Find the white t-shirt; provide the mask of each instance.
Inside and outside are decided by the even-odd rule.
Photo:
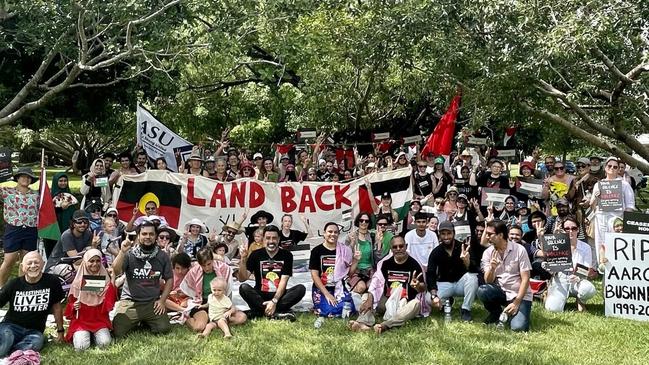
[[[407,251],[409,255],[416,259],[422,266],[426,267],[427,265],[429,256],[432,250],[439,245],[437,234],[427,229],[425,231],[425,235],[421,238],[417,233],[415,228],[405,235],[405,242],[408,244]]]
[[[626,210],[628,209],[635,210],[635,195],[632,188],[630,184],[621,178],[617,178],[613,180],[620,180],[622,183],[622,197],[623,195],[622,204],[622,210]],[[593,189],[593,193],[591,199],[591,204],[597,202],[596,193],[600,191],[600,186],[599,182],[594,185]],[[599,207],[597,207],[597,211],[600,211]]]
[[[574,252],[572,258],[573,268],[575,268],[577,264],[583,265],[589,268],[591,268],[593,264],[592,259],[592,254],[591,247],[586,243],[582,241],[578,240],[577,243],[576,248]]]

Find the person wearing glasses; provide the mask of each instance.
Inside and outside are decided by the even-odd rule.
[[[148,201],[144,207],[144,212],[145,214],[138,217],[138,213],[140,213],[139,206],[137,206],[133,209],[133,213],[130,219],[125,228],[126,231],[131,232],[144,222],[150,220],[155,219],[159,220],[161,225],[169,225],[164,217],[159,215],[158,206],[155,201]]]
[[[587,276],[592,266],[592,254],[591,247],[586,243],[578,239],[579,225],[574,217],[568,217],[563,222],[562,230],[569,236],[572,254],[572,261],[573,269],[569,272],[558,272],[553,275],[550,284],[547,297],[545,303],[546,310],[553,312],[563,312],[568,296],[576,298],[577,310],[581,312],[586,310],[585,303],[595,295],[597,291],[593,284],[589,281]],[[584,274],[580,275],[576,274],[579,269],[583,269]]]
[[[592,195],[593,188],[599,179],[599,178],[590,172],[590,159],[583,157],[578,160],[576,165],[577,169],[576,181],[572,185],[568,194],[568,198],[572,203],[576,218],[582,228],[582,232],[586,232],[585,219],[587,215],[586,212],[590,205],[590,199]]]
[[[490,168],[488,171],[484,172],[478,176],[477,181],[477,185],[480,187],[485,188],[509,189],[510,187],[509,180],[506,176],[502,175],[504,165],[502,161],[496,159],[491,161]]]
[[[617,157],[612,156],[607,158],[604,164],[604,168],[606,173],[606,177],[595,184],[590,202],[591,208],[595,210],[596,214],[595,238],[596,250],[599,256],[600,249],[604,244],[604,237],[605,233],[613,230],[609,223],[616,217],[621,217],[624,211],[635,211],[635,195],[629,183],[618,176],[619,164]],[[609,182],[612,181],[619,181],[621,185],[621,193],[620,200],[621,206],[612,211],[604,211],[600,205],[602,192],[600,186],[603,181]]]
[[[426,293],[425,270],[420,263],[408,254],[408,245],[402,236],[394,236],[390,242],[390,249],[392,254],[380,261],[372,278],[369,290],[362,297],[362,301],[359,307],[359,317],[354,321],[350,321],[349,325],[352,331],[369,331],[373,329],[378,335],[386,331],[401,326],[407,321],[419,316],[427,316],[430,312],[430,307],[426,302]],[[376,324],[375,314],[384,314],[389,306],[385,304],[390,300],[398,302],[394,310],[383,316],[384,322]]]
[[[562,198],[568,198],[569,189],[575,177],[566,173],[565,164],[561,161],[556,161],[553,167],[554,175],[546,179],[545,183],[544,183],[542,196],[546,201],[546,214],[550,217],[555,217],[558,215],[556,203]]]
[[[71,281],[74,277],[74,273],[69,264],[63,262],[63,258],[72,258],[79,257],[75,265],[81,262],[81,256],[88,248],[98,248],[100,244],[100,235],[92,232],[89,228],[89,219],[87,213],[81,209],[74,212],[69,229],[62,233],[61,237],[53,249],[52,254],[48,259],[45,266],[45,272],[54,274]]]

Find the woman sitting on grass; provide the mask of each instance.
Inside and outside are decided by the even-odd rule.
[[[102,264],[102,253],[97,249],[89,249],[83,256],[82,261],[71,287],[64,316],[71,321],[65,339],[73,343],[75,350],[80,351],[88,349],[91,343],[91,337],[94,336],[95,343],[99,348],[109,345],[111,341],[110,332],[112,328],[109,313],[115,304],[117,293],[111,277]]]

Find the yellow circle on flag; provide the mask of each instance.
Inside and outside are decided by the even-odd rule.
[[[155,202],[157,209],[160,205],[160,203],[158,198],[154,193],[148,192],[141,197],[138,203],[138,208],[141,213],[145,215],[146,215],[145,207],[148,202]]]

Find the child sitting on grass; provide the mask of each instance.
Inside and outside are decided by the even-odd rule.
[[[227,288],[227,282],[223,278],[217,277],[210,282],[211,293],[208,297],[208,303],[206,304],[210,321],[206,326],[202,333],[199,334],[199,337],[207,337],[215,327],[219,327],[224,334],[224,338],[231,338],[232,336],[228,325],[228,321],[232,315],[237,312],[229,297],[225,295]]]

